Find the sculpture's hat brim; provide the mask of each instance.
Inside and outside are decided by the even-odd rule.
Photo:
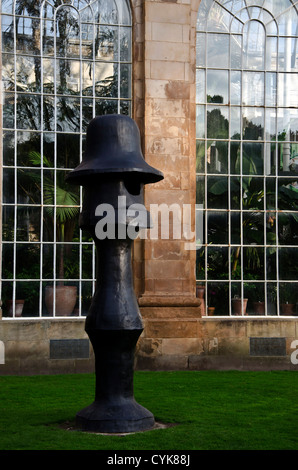
[[[95,117],[89,124],[87,129],[86,150],[82,162],[72,171],[67,176],[67,181],[76,184],[81,185],[96,176],[97,178],[101,175],[114,174],[114,177],[118,173],[129,175],[133,178],[137,177],[143,184],[158,182],[164,178],[163,173],[152,167],[145,161],[141,150],[139,130],[134,120],[127,116],[119,115],[106,115]]]

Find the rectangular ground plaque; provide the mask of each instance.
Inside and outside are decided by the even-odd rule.
[[[250,337],[250,356],[286,356],[286,338],[282,337],[275,338],[273,337]]]
[[[89,339],[63,339],[61,340],[50,340],[50,359],[80,359],[89,358]]]

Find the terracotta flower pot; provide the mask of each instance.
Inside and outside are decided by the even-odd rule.
[[[242,299],[243,301],[243,314],[246,314],[246,310],[248,298],[243,299],[239,298],[233,298],[232,301],[232,311],[234,315],[242,315]]]
[[[71,315],[74,309],[76,303],[77,291],[77,286],[56,286],[55,305],[55,316],[67,316]],[[53,316],[53,290],[54,290],[52,286],[47,286],[45,290],[45,303],[49,314]]]
[[[258,315],[264,315],[265,313],[265,302],[264,302],[258,301],[260,302],[253,302],[253,314]]]
[[[208,316],[213,316],[215,311],[215,307],[208,307]]]
[[[281,306],[281,313],[284,315],[293,315],[295,314],[294,307],[295,309],[295,304],[287,303],[282,303]]]
[[[15,300],[15,317],[21,317],[22,315],[23,308],[25,300]],[[11,318],[13,315],[13,300],[8,300],[7,302],[8,310],[8,314]]]

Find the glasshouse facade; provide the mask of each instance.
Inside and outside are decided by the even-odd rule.
[[[84,157],[87,124],[96,116],[121,113],[134,119],[139,129],[144,160],[164,173],[164,180],[145,186],[145,203],[154,220],[154,228],[140,233],[133,246],[134,287],[145,327],[136,348],[136,367],[142,369],[293,369],[297,368],[298,329],[298,0],[27,0],[1,0],[1,68],[2,72],[0,190],[1,215],[0,228],[1,257],[0,374],[82,372],[94,370],[94,355],[83,326],[96,286],[97,256],[91,236],[78,227],[83,193],[82,187],[69,185],[64,178]]]

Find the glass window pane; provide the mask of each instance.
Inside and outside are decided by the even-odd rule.
[[[221,34],[213,34],[209,33],[207,39],[207,66],[211,67],[222,68],[224,69],[229,67],[229,35]]]
[[[232,107],[230,110],[230,135],[231,139],[240,140],[241,136],[241,111],[240,107]]]
[[[229,114],[229,110],[227,107],[223,107],[207,106],[207,138],[223,139],[228,138],[229,134],[229,123],[228,118]]]
[[[247,140],[263,140],[264,136],[264,109],[260,108],[247,108],[243,107],[243,138]]]
[[[207,188],[208,208],[217,209],[228,209],[228,178],[221,176],[208,176],[207,181]]]
[[[207,169],[208,173],[228,173],[228,143],[220,141],[207,141]]]
[[[7,166],[10,165],[14,165],[15,135],[16,134],[12,131],[4,131],[3,134],[3,164]]]
[[[15,112],[15,97],[14,93],[3,93],[3,127],[6,128],[14,128]]]
[[[14,241],[14,230],[15,212],[15,208],[11,206],[3,206],[2,211],[2,240],[5,241]],[[5,243],[2,247],[3,251],[7,245]],[[11,253],[11,258],[10,262],[12,262],[13,256],[12,251]],[[6,263],[4,262],[4,266],[6,266]],[[4,261],[4,257],[3,260]]]
[[[221,280],[228,279],[228,261],[229,257],[228,254],[229,252],[228,247],[216,247],[208,246],[207,251],[208,274],[208,278],[214,280]]]
[[[241,79],[241,72],[239,71],[231,71],[230,74],[230,103],[233,105],[240,105],[241,103],[241,90],[242,86]]]
[[[243,80],[242,84],[243,86],[242,99],[243,105],[260,106],[264,105],[264,89],[265,91],[264,82],[264,73],[256,72],[243,72]]]
[[[296,248],[287,248],[283,247],[278,249],[279,263],[279,278],[282,280],[296,280],[297,278],[298,249]]]
[[[18,94],[17,99],[17,114],[16,118],[17,120],[16,124],[18,129],[24,129],[39,130],[41,127],[41,98],[39,95],[29,94]]]
[[[207,213],[207,221],[208,239],[208,243],[217,244],[228,244],[228,216],[227,212],[219,212],[211,211]]]
[[[206,62],[205,59],[205,52],[206,36],[205,34],[197,33],[196,40],[196,62],[197,66],[205,66]]]
[[[80,98],[58,97],[57,100],[57,106],[56,110],[57,116],[56,125],[57,127],[57,131],[72,132],[80,132]]]
[[[297,85],[297,75],[288,73],[278,73],[278,91],[279,89],[278,98],[278,106],[282,107],[282,106],[286,107],[289,106],[296,107],[298,106]]]
[[[207,70],[207,102],[211,103],[215,103],[228,104],[229,102],[229,92],[228,71],[223,71]]]
[[[196,204],[199,204],[205,207],[205,177],[199,176],[197,176],[196,179]]]
[[[197,104],[196,109],[196,137],[199,138],[204,138],[205,136],[205,106],[198,106]]]
[[[5,185],[3,185],[3,191],[2,195],[3,199],[2,202],[5,203],[15,203],[15,193],[14,195],[15,187],[15,170],[12,168],[3,168],[2,172],[3,176],[3,181],[5,181]]]
[[[244,142],[242,152],[242,174],[263,174],[264,170],[264,144],[255,142]]]
[[[80,136],[75,134],[67,134],[57,133],[57,167],[62,168],[66,168],[70,169],[75,168],[80,162]]]
[[[123,61],[130,61],[131,59],[131,28],[121,28],[120,31],[120,60]],[[126,2],[121,2],[124,3]]]
[[[205,71],[203,70],[196,70],[196,102],[199,103],[205,103],[206,101],[205,82]]]
[[[17,209],[17,228],[16,239],[19,241],[37,242],[40,241],[40,232],[41,214],[41,210],[39,207],[19,206]]]
[[[205,169],[205,143],[200,141],[196,141],[196,172],[199,173],[203,173]]]
[[[244,27],[243,41],[244,51],[244,67],[253,70],[259,70],[264,69],[265,61],[265,31],[264,26],[260,22],[255,20],[251,20],[246,23]]]
[[[230,55],[231,55],[230,59],[231,63],[231,68],[234,69],[241,69],[242,67],[242,36],[238,35],[231,35],[230,42],[231,40],[231,51]]]

